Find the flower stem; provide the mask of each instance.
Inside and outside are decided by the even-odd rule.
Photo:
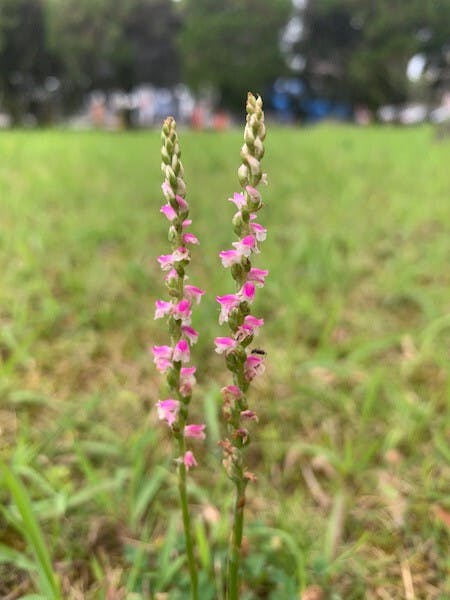
[[[241,479],[235,481],[236,490],[235,491],[235,501],[232,530],[229,548],[227,575],[227,600],[238,600],[239,596],[239,573],[241,557],[241,548],[243,532],[245,499],[245,480]]]
[[[178,488],[182,513],[182,517],[184,529],[188,567],[190,575],[191,587],[191,600],[198,600],[198,581],[197,568],[194,554],[190,515],[189,511],[186,484],[186,468],[183,462],[181,461],[178,467]],[[183,435],[178,439],[180,456],[184,456],[185,450],[185,441]]]

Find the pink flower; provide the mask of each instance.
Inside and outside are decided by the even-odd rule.
[[[175,198],[175,195],[170,185],[167,181],[164,181],[162,185],[161,184],[161,188],[165,197],[168,201]]]
[[[171,363],[172,353],[172,348],[169,346],[153,346],[152,351],[154,358],[154,362],[158,371],[164,373],[172,367],[172,361]]]
[[[264,357],[260,355],[254,354],[250,354],[247,358],[244,364],[244,373],[247,380],[250,381],[255,377],[260,374],[264,373],[265,368],[264,361]]]
[[[227,321],[232,310],[238,306],[241,300],[239,296],[235,294],[230,294],[222,296],[217,296],[216,300],[221,306],[221,311],[219,317],[219,324],[222,324]]]
[[[184,435],[185,437],[201,439],[205,439],[206,436],[204,432],[205,428],[205,424],[189,424],[191,425],[186,425],[184,429]]]
[[[191,308],[191,302],[187,299],[183,299],[177,304],[176,304],[173,310],[173,317],[177,320],[188,321],[190,318],[192,313]]]
[[[171,313],[173,308],[173,304],[171,302],[167,302],[162,300],[157,300],[155,303],[155,314],[154,319],[157,319],[162,318],[167,315]]]
[[[183,325],[181,328],[182,333],[189,341],[191,345],[195,344],[197,342],[198,338],[198,333],[195,329],[188,325]]]
[[[174,263],[184,261],[189,261],[190,257],[188,249],[184,247],[180,247],[171,254],[159,256],[157,260],[160,264],[162,270],[168,270],[173,268]]]
[[[251,268],[247,275],[247,281],[253,281],[257,287],[263,287],[265,283],[265,279],[269,272],[270,271],[256,268]]]
[[[230,386],[223,387],[221,390],[222,396],[225,402],[226,401],[233,401],[241,398],[241,391],[237,386],[233,385],[228,385]]]
[[[180,386],[179,390],[181,395],[184,397],[190,396],[192,392],[192,388],[196,383],[195,373],[196,371],[196,367],[182,367],[180,371]]]
[[[219,354],[223,353],[227,354],[237,346],[237,341],[232,338],[228,337],[215,337],[215,352]]]
[[[184,292],[187,298],[188,298],[193,301],[196,301],[198,305],[199,304],[202,296],[203,296],[205,292],[199,288],[195,286],[191,285],[185,285],[184,288]]]
[[[176,344],[173,352],[173,362],[188,362],[190,358],[190,350],[188,342],[184,339],[180,339]]]
[[[177,271],[175,269],[171,268],[167,275],[165,276],[165,280],[167,283],[174,282],[179,278]]]
[[[252,420],[258,422],[258,418],[255,412],[254,412],[250,410],[245,410],[240,413],[241,418]]]
[[[187,451],[182,458],[182,460],[186,469],[188,470],[193,467],[196,467],[198,464],[192,452],[191,451]]]
[[[246,206],[246,201],[245,196],[241,193],[234,193],[233,198],[229,198],[229,201],[233,202],[239,210]]]
[[[261,196],[258,190],[252,186],[248,185],[247,187],[246,185],[246,190],[249,195],[253,201],[253,202],[258,203],[261,201]]]
[[[244,319],[244,325],[251,327],[256,333],[256,330],[264,325],[264,319],[259,319],[251,315],[247,315]]]
[[[161,207],[160,212],[164,214],[169,221],[174,221],[177,217],[178,216],[176,212],[170,204],[166,204]]]
[[[236,335],[236,339],[238,342],[242,342],[248,337],[253,335],[254,334],[252,328],[249,327],[245,325],[241,325],[237,330]]]
[[[166,400],[158,401],[157,406],[158,418],[161,420],[166,420],[166,421],[170,427],[176,420],[179,412],[180,402],[171,398]]]
[[[247,281],[238,293],[238,297],[243,301],[247,301],[248,303],[252,303],[254,299],[255,295],[255,285],[253,282],[249,282]]]
[[[261,225],[257,223],[250,223],[250,229],[255,236],[257,241],[263,241],[266,239],[267,229],[265,228]]]
[[[256,244],[256,239],[253,235],[248,235],[243,238],[237,242],[235,242],[232,244],[236,249],[238,253],[242,256],[249,257],[252,251],[257,253],[258,251]]]
[[[190,233],[184,233],[182,236],[182,240],[184,244],[199,244],[199,240],[198,239],[194,234]]]
[[[172,254],[172,258],[173,262],[179,262],[187,260],[189,260],[189,252],[187,248],[183,247],[178,247]]]
[[[242,441],[245,445],[248,441],[249,437],[249,433],[247,429],[243,428],[239,428],[234,431],[234,437],[242,440]]]
[[[164,374],[165,373],[172,368],[172,362],[168,359],[163,358],[159,358],[154,360],[156,367],[158,371]]]
[[[185,199],[178,195],[176,195],[175,198],[179,206],[182,211],[187,211],[188,209],[188,204]]]
[[[190,219],[185,219],[182,223],[182,228],[185,229],[192,224],[192,220]]]
[[[236,264],[240,263],[242,259],[242,255],[236,250],[227,250],[219,252],[219,255],[222,261],[222,265],[226,268]]]
[[[157,259],[160,265],[162,270],[168,270],[172,268],[173,266],[173,262],[174,262],[172,254],[168,254],[166,255],[160,255]]]
[[[248,315],[244,318],[244,322],[238,329],[236,335],[236,339],[241,342],[248,337],[257,334],[259,329],[264,323],[264,319],[258,319],[252,315]]]

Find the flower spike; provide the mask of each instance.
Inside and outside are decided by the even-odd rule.
[[[238,209],[232,220],[233,228],[239,239],[231,244],[233,249],[221,251],[219,255],[223,266],[230,269],[236,288],[235,293],[216,297],[220,307],[219,324],[228,323],[231,331],[229,337],[216,337],[214,351],[225,356],[226,365],[233,375],[233,384],[222,389],[224,418],[227,424],[228,437],[220,442],[223,452],[223,464],[228,475],[236,486],[236,499],[232,535],[229,549],[227,575],[227,599],[237,600],[239,593],[239,573],[246,485],[257,478],[247,470],[245,464],[244,449],[250,442],[250,434],[243,422],[258,421],[256,413],[248,408],[247,393],[251,381],[264,372],[264,352],[260,350],[251,351],[250,346],[254,337],[265,321],[250,314],[250,307],[255,297],[256,289],[264,286],[268,270],[252,267],[253,256],[260,253],[259,244],[266,239],[266,227],[254,221],[263,206],[260,192],[257,188],[261,181],[265,182],[266,177],[261,168],[261,163],[264,153],[265,126],[262,99],[249,93],[246,106],[247,116],[241,153],[242,163],[237,173],[242,190],[229,199]]]
[[[171,253],[159,256],[158,261],[162,270],[168,272],[164,279],[170,299],[155,301],[155,319],[166,318],[170,337],[170,345],[154,346],[152,350],[157,370],[165,374],[171,397],[165,400],[159,400],[157,404],[158,417],[166,423],[178,447],[178,457],[176,461],[178,473],[178,485],[186,543],[186,550],[191,582],[191,600],[198,600],[197,568],[193,548],[193,543],[187,497],[186,478],[187,472],[198,464],[191,450],[186,449],[186,441],[193,438],[205,439],[205,424],[187,424],[188,410],[192,395],[192,389],[196,382],[194,366],[189,366],[191,346],[198,340],[198,333],[191,325],[192,306],[199,303],[204,293],[201,289],[193,285],[185,285],[186,276],[185,271],[191,260],[191,252],[187,246],[199,244],[198,238],[186,229],[192,224],[189,215],[189,205],[185,198],[186,192],[183,166],[180,159],[181,155],[175,120],[169,116],[164,122],[162,129],[161,169],[165,179],[161,187],[166,202],[159,210],[169,222],[168,238],[171,245]]]

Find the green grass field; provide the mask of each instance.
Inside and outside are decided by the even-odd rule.
[[[256,266],[271,269],[267,285],[258,295],[255,313],[267,322],[257,342],[268,351],[267,372],[252,388],[251,400],[260,416],[247,457],[259,481],[248,489],[243,599],[295,600],[309,585],[321,586],[324,600],[450,599],[450,269],[450,145],[435,142],[431,129],[357,129],[330,125],[313,129],[269,129],[265,165],[270,180],[260,221],[270,230]],[[76,133],[58,132],[1,132],[0,137],[0,442],[2,462],[10,466],[0,476],[0,597],[12,600],[34,592],[43,597],[53,569],[67,599],[187,599],[188,585],[169,436],[156,417],[155,406],[163,381],[153,367],[149,346],[167,341],[163,321],[153,321],[154,300],[166,294],[155,256],[168,252],[167,222],[160,213],[159,133]],[[202,567],[201,600],[221,599],[221,581],[232,500],[231,486],[220,465],[220,386],[229,381],[222,358],[213,352],[213,337],[227,334],[217,323],[218,306],[213,297],[233,289],[231,277],[221,268],[217,254],[234,240],[231,228],[232,205],[226,200],[237,188],[241,131],[222,134],[180,132],[193,227],[202,244],[192,252],[191,281],[208,291],[192,322],[201,328],[201,339],[192,356],[200,379],[191,411],[200,420],[205,413],[210,437],[196,452],[202,465],[190,477],[196,548]],[[23,481],[30,505],[16,479]]]

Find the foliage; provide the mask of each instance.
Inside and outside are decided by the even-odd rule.
[[[187,83],[198,89],[203,85],[211,85],[218,89],[223,104],[234,108],[240,106],[248,90],[257,90],[262,93],[269,84],[285,70],[284,62],[279,43],[280,31],[289,16],[290,4],[289,0],[274,0],[262,3],[256,0],[184,0],[184,25],[180,34],[180,44],[183,70]]]
[[[37,587],[42,593],[41,600],[62,600],[57,579],[53,570],[49,553],[39,524],[33,512],[32,506],[26,490],[19,478],[15,475],[13,471],[5,466],[0,466],[0,484],[4,483],[13,500],[13,510],[3,512],[7,521],[12,524],[25,539],[29,548],[33,553],[35,562],[29,566],[29,561],[24,555],[5,546],[0,549],[0,561],[16,563],[30,571],[32,576],[37,572]]]
[[[258,341],[267,351],[268,372],[251,394],[261,420],[248,460],[259,481],[249,488],[245,599],[297,600],[300,590],[311,584],[321,585],[330,598],[352,600],[405,597],[403,578],[411,574],[416,598],[450,598],[448,578],[450,456],[447,439],[450,422],[448,266],[450,224],[448,145],[435,143],[428,127],[405,130],[329,126],[312,130],[271,129],[265,159],[270,178],[262,222],[270,232],[263,252],[270,275],[255,308],[267,323]],[[166,339],[150,310],[150,300],[163,292],[159,268],[153,257],[166,249],[167,224],[155,217],[160,205],[159,135],[55,132],[4,132],[0,138],[0,271],[0,410],[2,459],[23,482],[52,557],[64,598],[147,597],[162,592],[177,600],[188,597],[188,580],[169,450],[171,442],[158,425],[154,407],[160,385],[148,347]],[[227,293],[229,283],[219,270],[218,251],[230,242],[229,221],[234,209],[225,202],[234,186],[241,132],[220,134],[183,133],[183,159],[189,178],[189,195],[203,247],[194,250],[192,281],[214,292],[203,300],[192,323],[204,331],[195,349],[200,387],[192,418],[207,414],[208,445],[191,480],[196,548],[202,567],[201,598],[220,598],[231,504],[218,512],[229,487],[216,443],[221,438],[218,385],[211,382],[222,369],[211,340],[218,334],[215,294]],[[11,551],[7,563],[0,564],[0,596],[33,592],[32,550],[3,515],[0,519],[0,542]],[[0,501],[7,514],[18,514],[6,486],[0,488]],[[216,236],[205,235],[214,222]]]
[[[406,69],[409,59],[418,52],[423,52],[434,62],[448,39],[450,28],[450,4],[444,0],[412,0],[405,3],[401,0],[382,0],[375,2],[368,0],[322,0],[308,3],[303,14],[307,34],[298,47],[306,59],[305,77],[319,93],[376,107],[386,103],[397,103],[405,100],[408,92]]]
[[[4,107],[12,116],[16,123],[20,123],[27,112],[33,113],[41,123],[51,121],[56,103],[68,110],[78,108],[83,93],[93,90],[129,89],[143,82],[150,82],[156,85],[173,85],[179,81],[178,62],[175,46],[175,36],[180,23],[170,0],[56,0],[0,0],[0,89]],[[56,80],[58,88],[52,91],[51,86]]]
[[[47,0],[48,6],[51,42],[53,50],[63,61],[66,84],[69,90],[85,91],[95,88],[102,89],[121,88],[126,90],[142,82],[150,82],[157,85],[175,84],[178,80],[177,59],[174,46],[174,39],[178,24],[170,0],[120,0],[113,3],[109,0],[89,0],[60,2],[59,0]]]
[[[55,58],[49,51],[46,40],[45,19],[43,0],[1,0],[0,5],[0,98],[4,107],[10,114],[14,122],[18,122],[26,107],[39,99],[39,94],[45,94],[45,79],[55,70]],[[44,120],[46,115],[41,115]]]

